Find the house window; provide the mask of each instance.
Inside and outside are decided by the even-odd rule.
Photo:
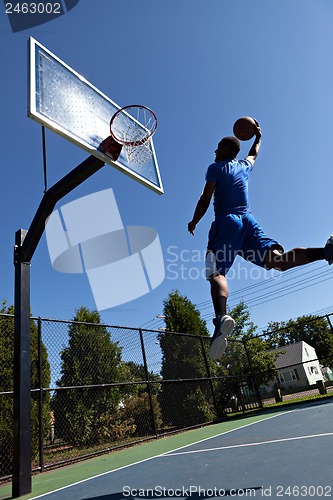
[[[291,376],[290,372],[288,370],[287,372],[283,372],[284,381],[287,382],[291,380],[292,379]]]
[[[305,352],[308,357],[309,357],[309,355],[307,349],[308,348],[305,348]]]
[[[299,380],[299,376],[296,368],[292,370],[288,371],[285,371],[279,374],[279,379],[280,383],[288,382],[294,380]]]

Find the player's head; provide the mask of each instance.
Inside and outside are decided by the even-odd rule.
[[[216,157],[215,161],[221,161],[227,159],[235,159],[238,154],[240,150],[240,143],[238,139],[234,137],[230,136],[232,137],[225,137],[220,141],[216,150],[215,151]]]

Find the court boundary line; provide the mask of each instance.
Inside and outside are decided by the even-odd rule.
[[[221,433],[221,432],[213,436],[196,441],[187,445],[182,446],[169,451],[161,453],[145,459],[125,465],[115,469],[78,481],[69,485],[64,486],[46,493],[33,497],[28,500],[36,500],[40,498],[46,497],[46,496],[77,485],[103,476],[136,465],[143,463],[147,461],[162,457],[168,457],[172,453],[176,452],[176,451],[218,437],[259,423],[288,414],[295,411],[294,409],[287,409],[282,413],[264,418],[255,422],[250,423]]]
[[[188,454],[192,454],[205,452],[218,451],[229,449],[256,446],[268,444],[287,442],[298,440],[314,438],[319,437],[329,436],[333,436],[333,432],[329,432],[331,433],[326,433],[313,435],[301,436],[288,438],[284,438],[277,440],[272,440],[260,442],[234,445],[225,446],[221,447],[207,449],[187,451],[183,452],[176,453],[172,452],[167,453],[164,455],[165,457],[174,456],[180,456]]]

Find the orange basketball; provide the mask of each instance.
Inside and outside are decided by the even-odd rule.
[[[237,138],[242,141],[246,141],[250,139],[254,136],[256,128],[255,122],[254,121],[251,117],[246,116],[239,118],[234,124],[233,128],[233,132],[236,137]]]

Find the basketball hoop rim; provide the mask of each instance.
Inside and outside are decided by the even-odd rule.
[[[116,112],[112,117],[110,123],[110,133],[113,139],[117,142],[125,146],[130,146],[134,147],[139,146],[143,144],[149,140],[149,139],[154,133],[157,127],[157,118],[155,113],[151,109],[146,106],[142,105],[127,105]],[[127,115],[126,110],[131,108],[139,108],[144,109],[148,111],[153,115],[154,121],[154,126],[152,130],[147,129],[147,136],[140,140],[134,141],[125,141],[118,138],[114,133],[112,129],[113,122],[120,113],[125,112]],[[137,122],[141,127],[146,128],[141,123]],[[133,119],[136,121],[134,117],[129,115]]]

